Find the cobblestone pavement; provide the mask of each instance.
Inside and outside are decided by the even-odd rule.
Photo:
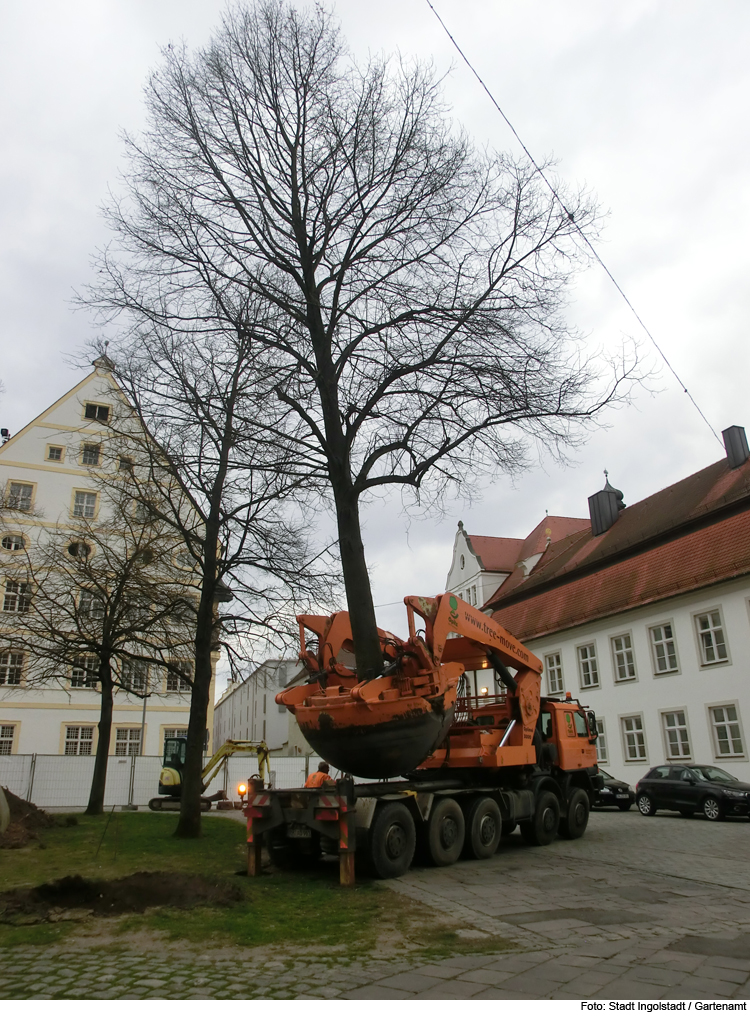
[[[502,937],[515,945],[509,952],[455,956],[428,964],[418,957],[389,958],[386,953],[320,957],[229,951],[194,953],[181,950],[125,951],[50,948],[22,947],[0,952],[0,999],[29,998],[504,999],[750,999],[750,825],[747,821],[715,824],[665,815],[647,819],[634,812],[594,812],[585,838],[541,848],[525,847],[517,835],[509,838],[492,861],[460,863],[445,869],[417,868],[388,887],[448,914],[475,939]]]

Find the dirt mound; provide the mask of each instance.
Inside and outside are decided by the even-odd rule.
[[[10,813],[10,823],[5,833],[0,836],[0,849],[13,849],[22,848],[38,838],[36,834],[37,829],[54,827],[56,823],[54,818],[42,811],[35,805],[20,798],[6,788],[2,787],[7,801]]]
[[[140,872],[120,879],[108,880],[91,880],[78,876],[71,876],[31,889],[15,889],[0,894],[0,923],[25,924],[68,919],[90,914],[101,917],[114,916],[127,913],[143,913],[148,907],[165,906],[188,908],[200,905],[227,907],[244,899],[243,889],[233,883],[219,882],[198,876],[165,872]]]

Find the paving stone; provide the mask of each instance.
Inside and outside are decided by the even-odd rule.
[[[378,985],[405,990],[406,991],[416,993],[435,987],[435,978],[431,976],[423,975],[416,972],[404,972],[397,975],[378,980]]]
[[[412,998],[413,994],[406,991],[387,987],[376,984],[371,984],[342,994],[341,999],[364,1000],[376,1000],[380,999],[387,1000],[399,1000]]]
[[[720,967],[739,970],[750,973],[750,960],[737,959],[728,957],[706,957],[705,962],[706,966]]]
[[[493,970],[486,968],[480,968],[472,971],[465,972],[459,976],[459,980],[467,981],[492,986],[498,985],[513,976],[510,972]]]

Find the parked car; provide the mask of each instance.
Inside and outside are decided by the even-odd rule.
[[[740,781],[725,770],[707,765],[684,764],[653,767],[636,785],[636,799],[639,811],[645,816],[652,816],[660,809],[677,811],[685,818],[701,811],[708,821],[721,821],[728,815],[748,815],[750,811],[750,784]]]
[[[593,807],[617,807],[622,811],[628,811],[635,800],[635,792],[627,783],[616,779],[599,767],[598,771],[604,781],[603,786],[598,793],[593,803]]]

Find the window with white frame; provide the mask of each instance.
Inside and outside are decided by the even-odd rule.
[[[139,660],[127,660],[123,661],[121,673],[121,685],[125,688],[141,693],[145,692],[148,686],[149,671],[149,667],[147,663]]]
[[[25,549],[25,540],[22,535],[14,534],[10,534],[2,537],[1,544],[3,549],[10,551],[21,551]]]
[[[85,403],[84,417],[88,420],[94,420],[102,422],[108,422],[110,410],[109,406],[93,403]]]
[[[632,640],[630,632],[617,636],[611,639],[615,680],[619,682],[633,680],[636,676]]]
[[[547,676],[547,689],[550,694],[560,693],[564,690],[563,674],[561,660],[561,653],[546,654],[545,661]]]
[[[656,626],[652,626],[649,630],[655,674],[662,674],[678,670],[677,654],[672,625],[670,622]]]
[[[95,514],[96,508],[97,494],[93,492],[82,491],[76,490],[74,494],[74,502],[73,515],[77,517],[93,518]]]
[[[28,612],[31,606],[32,594],[32,585],[28,582],[21,582],[8,579],[5,584],[5,589],[3,607],[3,612],[20,613]]]
[[[608,763],[608,758],[607,741],[604,719],[597,719],[596,722],[597,737],[596,741],[597,763]]]
[[[577,647],[577,649],[581,687],[586,688],[594,687],[599,685],[599,678],[595,644],[593,643]]]
[[[164,734],[164,740],[186,737],[187,735],[187,727],[178,729],[176,728],[166,728],[163,730]]]
[[[14,482],[10,482],[8,487],[7,500],[7,504],[10,508],[22,511],[30,511],[32,507],[33,489],[33,484]]]
[[[18,685],[22,684],[22,680],[24,660],[24,653],[21,651],[14,651],[6,650],[0,653],[0,685]]]
[[[136,756],[140,755],[141,741],[141,728],[116,728],[115,752],[115,756]]]
[[[11,755],[13,751],[13,744],[15,733],[15,725],[3,724],[0,727],[0,755]]]
[[[77,659],[72,668],[71,675],[71,688],[79,688],[96,689],[98,682],[98,673],[99,663],[98,658],[94,655],[87,655]]]
[[[72,726],[70,725],[66,727],[66,733],[64,755],[92,755],[94,727],[92,726]]]
[[[689,759],[691,755],[691,749],[685,711],[679,710],[661,713],[665,742],[665,746],[667,758],[684,758]]]
[[[104,603],[102,597],[93,591],[83,589],[79,601],[79,615],[90,618],[101,618],[104,613]]]
[[[166,689],[169,692],[191,691],[191,685],[183,679],[176,668],[171,667],[167,669]],[[192,663],[188,661],[177,662],[177,667],[182,673],[192,679]]]
[[[736,705],[731,704],[709,708],[716,757],[744,756],[745,750]]]
[[[472,605],[476,607],[477,603],[477,590],[476,585],[471,586],[472,592]]]
[[[101,446],[98,444],[84,443],[81,450],[81,463],[86,466],[98,466],[100,462],[101,450]]]
[[[703,614],[695,615],[695,622],[699,641],[702,665],[708,665],[723,662],[728,659],[726,643],[721,618],[720,610],[714,610]]]
[[[646,761],[646,743],[642,715],[627,716],[620,719],[622,729],[625,757],[625,761]]]

